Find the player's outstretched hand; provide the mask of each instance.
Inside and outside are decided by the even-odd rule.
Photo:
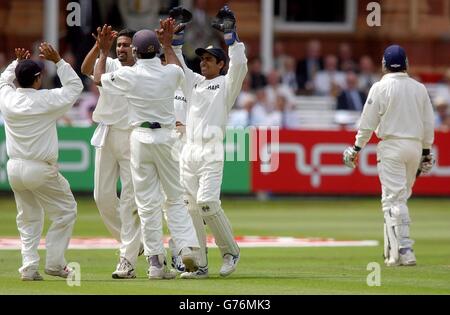
[[[59,54],[49,43],[45,42],[42,42],[39,47],[40,53],[40,57],[53,62],[56,64],[57,63],[61,60],[61,58]]]
[[[105,24],[103,27],[98,27],[97,30],[97,36],[93,35],[96,40],[97,45],[98,47],[103,53],[108,54],[118,34],[117,32],[113,30],[111,26]]]
[[[212,23],[212,27],[224,33],[224,38],[225,42],[228,46],[233,44],[235,41],[239,41],[236,30],[236,19],[235,15],[227,5],[226,5],[220,9]]]
[[[15,48],[15,55],[17,60],[20,61],[20,60],[29,59],[31,56],[30,52],[27,50],[23,48]]]
[[[343,161],[346,166],[351,168],[355,168],[357,164],[358,151],[355,150],[354,147],[349,147],[344,151],[343,156]]]
[[[155,31],[158,37],[158,38],[163,47],[168,47],[172,45],[173,36],[175,31],[175,21],[174,19],[169,17],[164,20],[160,20],[160,29]]]

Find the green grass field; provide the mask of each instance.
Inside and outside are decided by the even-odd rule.
[[[82,275],[81,287],[69,287],[65,281],[44,275],[45,281],[37,282],[21,282],[17,271],[21,261],[20,251],[0,250],[0,294],[143,294],[168,295],[172,294],[189,295],[271,295],[284,294],[288,295],[309,294],[450,294],[450,199],[412,199],[409,204],[413,224],[411,230],[412,237],[416,240],[415,250],[419,266],[388,268],[384,267],[382,257],[382,215],[379,209],[380,199],[312,199],[278,200],[263,202],[247,200],[224,199],[223,206],[231,221],[236,235],[286,236],[301,237],[324,237],[339,240],[378,240],[381,244],[376,247],[311,248],[243,248],[238,269],[231,277],[223,279],[217,274],[221,264],[218,249],[210,249],[210,278],[203,280],[189,280],[151,281],[146,278],[147,263],[141,256],[137,268],[137,280],[113,280],[111,276],[118,259],[116,250],[68,250],[66,257],[68,261],[80,263]],[[90,197],[78,197],[79,212],[73,236],[109,236],[101,221],[94,203]],[[0,197],[0,237],[18,237],[15,221],[16,210],[13,197]],[[365,281],[369,273],[367,266],[371,261],[381,264],[381,287],[369,287]],[[41,275],[45,256],[41,250]]]

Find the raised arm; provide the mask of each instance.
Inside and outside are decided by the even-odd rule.
[[[109,53],[113,43],[117,36],[117,32],[112,31],[112,26],[104,25],[102,29],[98,28],[97,30],[98,34],[97,38],[100,51],[99,61],[98,62],[94,69],[94,80],[95,84],[101,86],[101,79],[102,75],[106,73],[106,63]]]
[[[175,20],[170,17],[159,22],[161,27],[157,32],[158,37],[164,49],[164,52],[167,64],[174,64],[182,68],[183,67],[180,61],[174,51],[172,47],[172,43],[175,30]]]
[[[176,24],[173,37],[172,44],[172,48],[185,73],[185,83],[183,89],[184,95],[188,98],[194,86],[194,85],[204,78],[202,76],[194,72],[186,65],[182,52],[182,47],[184,43],[184,37],[186,28],[189,24],[192,18],[192,14],[186,9],[182,7],[175,7],[169,11],[169,16],[175,20]]]
[[[96,61],[99,55],[100,51],[98,44],[98,43],[97,39],[96,42],[92,48],[86,56],[82,64],[81,69],[81,73],[87,76],[89,76],[93,75],[95,64]]]
[[[45,42],[40,45],[40,57],[53,62],[56,64],[58,76],[62,84],[62,88],[53,89],[48,92],[46,96],[46,101],[51,111],[65,110],[71,107],[76,101],[80,95],[83,89],[83,86],[81,80],[71,66],[62,59],[57,51],[48,43]]]
[[[23,48],[16,48],[15,51],[16,60],[13,61],[4,71],[1,75],[0,79],[2,83],[0,83],[1,84],[5,84],[12,85],[15,79],[16,79],[15,74],[15,69],[18,63],[22,60],[29,59],[31,55],[29,51]]]
[[[225,77],[226,87],[226,103],[228,110],[230,110],[241,90],[243,82],[248,70],[247,63],[248,61],[245,52],[245,48],[244,44],[240,42],[237,34],[236,23],[236,19],[234,14],[229,7],[225,5],[224,7],[220,9],[215,19],[212,24],[212,27],[224,33],[224,41],[229,47],[229,51],[230,63],[228,72]]]

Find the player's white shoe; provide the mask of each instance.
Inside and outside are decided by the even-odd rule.
[[[237,265],[240,259],[240,255],[235,256],[230,254],[225,254],[223,258],[223,264],[220,270],[219,274],[223,277],[225,277],[229,275],[235,271],[237,267]]]
[[[399,259],[399,264],[402,266],[415,266],[416,264],[416,258],[414,253],[412,249],[409,248],[405,250],[404,253],[400,252]]]
[[[21,274],[21,280],[24,281],[39,281],[43,280],[43,278],[37,270],[30,270],[28,271],[22,271]]]
[[[70,274],[71,276],[72,270],[70,269],[66,266],[66,267],[57,270],[51,269],[45,269],[44,271],[47,275],[56,276],[64,278],[68,278]]]
[[[164,255],[156,255],[148,257],[148,261],[150,265],[149,269],[148,270],[148,278],[152,280],[170,279],[174,279],[175,278],[177,274],[175,270],[173,269],[169,269],[166,261]]]
[[[115,279],[131,279],[136,277],[135,271],[133,265],[124,257],[120,257],[120,259],[119,263],[116,268],[116,269],[112,274],[112,278]]]
[[[188,247],[186,247],[181,250],[180,256],[185,267],[185,271],[189,272],[193,272],[199,269],[198,268],[197,256],[195,252],[192,248]]]
[[[414,253],[412,249],[410,248],[404,248],[400,250],[399,254],[399,258],[396,262],[393,258],[387,259],[385,261],[386,266],[390,267],[397,266],[415,266],[416,264],[416,258]]]
[[[194,272],[185,272],[180,275],[180,278],[183,279],[203,279],[208,278],[208,268],[207,266],[205,267],[198,267],[200,268],[196,271]]]
[[[174,268],[177,272],[178,273],[182,273],[186,271],[185,268],[185,267],[181,258],[181,256],[172,256],[172,260],[171,264],[172,268]]]

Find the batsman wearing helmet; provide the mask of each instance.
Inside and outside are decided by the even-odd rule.
[[[227,57],[225,52],[220,48],[216,47],[198,48],[195,53],[201,58],[201,75],[195,73],[186,66],[183,59],[181,49],[183,44],[184,24],[180,22],[172,44],[177,55],[184,68],[186,78],[184,91],[187,101],[187,113],[186,130],[187,142],[183,149],[180,161],[181,165],[181,178],[187,197],[188,209],[194,223],[201,248],[199,268],[196,272],[186,272],[181,274],[181,278],[194,279],[208,277],[208,263],[207,256],[205,222],[213,234],[223,259],[223,264],[220,270],[220,275],[225,277],[235,271],[240,257],[240,250],[234,238],[230,223],[221,206],[220,197],[224,160],[223,143],[226,123],[228,119],[228,115],[239,93],[247,71],[247,61],[244,44],[239,41],[236,31],[236,20],[233,12],[226,6],[219,11],[212,26],[224,33],[225,42],[229,49],[230,60],[229,69],[226,74]],[[169,14],[175,18],[185,15],[183,8],[179,7],[173,9]]]
[[[430,172],[434,163],[434,158],[431,150],[434,139],[434,120],[432,105],[425,86],[410,78],[407,73],[408,63],[407,57],[404,49],[397,45],[391,45],[384,51],[383,65],[384,77],[371,87],[362,115],[359,128],[354,146],[346,149],[343,155],[344,164],[355,169],[358,154],[370,139],[374,131],[381,140],[377,147],[377,166],[379,177],[382,187],[382,208],[384,215],[384,250],[385,262],[387,266],[409,266],[416,265],[416,258],[412,247],[414,242],[410,237],[410,219],[407,201],[412,193],[412,188],[417,175],[421,173],[425,174]]]

